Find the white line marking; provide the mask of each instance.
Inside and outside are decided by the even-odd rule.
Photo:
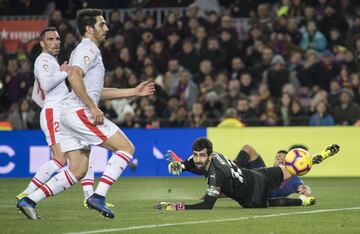
[[[326,209],[298,212],[283,213],[264,215],[259,215],[243,217],[213,220],[194,221],[174,223],[154,224],[151,225],[133,226],[122,228],[104,229],[89,231],[77,232],[65,233],[68,234],[90,234],[97,233],[118,232],[145,229],[164,227],[172,226],[200,224],[209,223],[225,222],[232,221],[245,220],[252,219],[267,218],[283,216],[292,215],[297,215],[310,214],[321,213],[341,211],[358,210],[360,210],[360,207],[352,207],[348,208]]]

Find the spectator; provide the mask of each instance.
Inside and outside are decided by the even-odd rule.
[[[282,122],[282,125],[286,126],[290,125],[290,116],[292,101],[292,97],[291,95],[287,93],[283,93],[281,97],[280,102],[279,108]]]
[[[173,31],[168,34],[167,39],[166,48],[169,53],[171,57],[175,57],[176,55],[180,53],[181,49],[181,43],[179,34],[177,31]]]
[[[212,62],[210,60],[204,59],[206,60],[202,60],[200,63],[199,73],[194,76],[194,82],[199,85],[204,81],[206,76],[210,75],[211,77],[213,70]]]
[[[339,99],[339,105],[335,107],[333,114],[334,116],[335,122],[336,124],[345,125],[353,125],[360,117],[360,106],[357,104],[353,102],[353,94],[351,90],[344,88],[340,90]]]
[[[335,124],[334,119],[327,111],[327,106],[325,102],[323,101],[319,101],[316,105],[316,111],[310,118],[309,125],[312,126],[331,126]]]
[[[285,67],[285,62],[282,56],[280,55],[276,55],[272,60],[270,69],[269,69],[266,78],[265,76],[265,81],[266,81],[269,87],[270,92],[273,97],[278,98],[280,97],[283,85],[289,82],[289,74]]]
[[[293,99],[291,105],[290,114],[290,118],[289,125],[292,126],[304,126],[308,125],[308,119],[304,110],[299,100],[295,99]]]
[[[35,117],[35,113],[34,111],[30,109],[30,102],[25,98],[21,98],[18,104],[16,109],[10,116],[8,120],[9,120],[12,126],[12,129],[17,130],[32,129],[34,126]]]
[[[179,80],[179,82],[176,91],[176,96],[178,96],[183,104],[189,109],[190,109],[195,101],[196,101],[199,94],[198,88],[196,84],[192,81],[191,74],[186,70],[185,70],[180,73]]]
[[[273,99],[267,99],[266,101],[264,110],[260,118],[261,124],[261,125],[266,126],[275,126],[279,125],[278,120],[278,116],[275,103]]]
[[[188,117],[187,107],[184,105],[180,105],[176,111],[171,114],[169,124],[170,127],[190,127],[190,123]]]
[[[309,21],[306,27],[306,31],[303,33],[302,38],[300,42],[300,47],[305,50],[312,49],[316,50],[316,51],[321,53],[322,52],[326,49],[327,45],[326,37],[319,31],[317,29],[316,23],[313,21]]]
[[[198,102],[195,102],[192,107],[190,116],[191,121],[190,122],[191,127],[199,128],[202,127],[207,127],[211,126],[210,122],[208,121],[206,116],[204,112],[202,103]]]
[[[239,99],[237,103],[237,108],[236,106],[237,114],[237,115],[241,122],[245,124],[247,126],[252,126],[255,121],[256,115],[253,111],[249,106],[249,100],[247,99]]]
[[[238,79],[240,78],[240,74],[245,71],[245,67],[243,62],[241,58],[239,57],[234,57],[231,62],[231,69],[229,75],[230,79]]]
[[[179,83],[180,78],[180,74],[183,70],[183,69],[179,64],[179,63],[177,59],[170,59],[168,63],[168,70],[165,75],[164,80],[164,91],[169,95],[175,95],[177,87]]]
[[[334,56],[332,52],[328,50],[326,50],[322,55],[321,61],[314,65],[313,72],[311,79],[313,79],[315,88],[316,91],[319,88],[324,89],[327,91],[329,90],[329,86],[330,82],[331,79],[336,78],[337,74],[339,74],[339,68],[335,60]]]
[[[245,127],[245,125],[238,119],[236,110],[233,108],[228,108],[225,112],[224,116],[222,117],[221,121],[217,126],[217,127],[224,128],[238,128]]]
[[[328,39],[330,35],[330,31],[332,27],[335,27],[339,29],[341,35],[346,35],[346,33],[349,27],[348,23],[344,17],[339,13],[341,12],[336,12],[335,7],[335,6],[331,4],[327,4],[324,11],[324,16],[320,22],[319,27],[322,33],[323,33]]]
[[[178,59],[180,63],[185,68],[189,70],[192,74],[196,74],[199,70],[199,64],[200,60],[198,55],[194,49],[194,46],[190,39],[189,41],[188,39],[184,41],[182,45],[182,50],[177,56]]]

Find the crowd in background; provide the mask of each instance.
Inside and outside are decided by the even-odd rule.
[[[147,128],[169,127],[252,126],[322,126],[359,124],[360,116],[360,5],[355,1],[338,1],[326,0],[310,1],[300,0],[266,1],[222,1],[219,9],[205,11],[195,2],[187,6],[186,14],[182,17],[176,12],[168,13],[159,26],[154,16],[145,14],[141,9],[136,9],[133,17],[126,16],[122,21],[119,11],[113,10],[108,21],[109,30],[106,41],[101,47],[103,61],[106,68],[105,87],[130,88],[145,80],[150,80],[156,82],[156,94],[148,97],[132,98],[101,102],[100,106],[105,116],[124,128],[142,127]],[[34,81],[33,66],[34,60],[41,50],[37,43],[29,53],[20,45],[14,54],[7,53],[0,43],[0,121],[9,120],[15,129],[39,128],[39,109],[31,100],[32,85]],[[59,10],[52,10],[49,20],[49,26],[55,26],[59,32],[62,44],[58,59],[60,64],[67,60],[80,39],[71,22],[63,16],[63,12]],[[240,40],[234,22],[235,17],[246,17],[250,26],[246,40]],[[180,1],[187,4],[192,2]]]

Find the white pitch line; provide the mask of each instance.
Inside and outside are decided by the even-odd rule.
[[[90,234],[97,233],[118,232],[145,229],[164,227],[183,225],[188,225],[199,224],[210,223],[223,222],[243,220],[253,219],[268,218],[283,216],[292,215],[297,215],[310,214],[321,213],[341,211],[358,210],[360,210],[360,207],[351,207],[347,208],[325,209],[318,210],[298,212],[283,213],[264,215],[259,215],[243,217],[235,218],[222,219],[212,220],[194,221],[174,223],[154,224],[151,225],[133,226],[122,228],[104,229],[89,231],[77,232],[65,233],[68,234]]]

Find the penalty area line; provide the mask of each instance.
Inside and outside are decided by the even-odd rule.
[[[258,215],[242,217],[235,218],[219,219],[212,220],[194,221],[183,222],[173,223],[155,224],[149,225],[133,226],[121,228],[103,229],[95,230],[91,231],[75,232],[65,233],[68,234],[90,234],[97,233],[118,232],[136,230],[156,228],[173,226],[188,225],[223,222],[234,221],[253,219],[269,218],[276,217],[292,215],[300,215],[309,214],[324,213],[342,211],[360,210],[360,207],[350,207],[348,208],[323,209],[317,210],[297,212],[282,213],[265,215]]]

